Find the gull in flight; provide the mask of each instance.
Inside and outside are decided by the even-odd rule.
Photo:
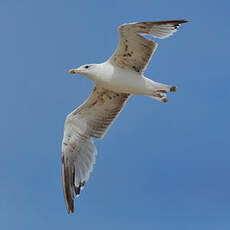
[[[157,46],[157,43],[140,35],[147,34],[160,39],[168,37],[177,31],[178,26],[188,21],[184,20],[171,20],[167,21],[145,22],[124,24],[119,27],[119,41],[118,46],[115,52],[106,62],[98,64],[87,64],[75,69],[71,69],[68,73],[75,74],[80,74],[94,81],[95,85],[91,94],[85,102],[75,110],[68,115],[65,122],[62,146],[62,178],[65,201],[68,213],[74,212],[74,201],[75,195],[79,196],[81,190],[89,178],[97,154],[97,150],[91,138],[103,138],[105,134],[132,94],[148,96],[162,102],[167,102],[166,93],[176,91],[176,87],[155,82],[144,76],[143,73]]]

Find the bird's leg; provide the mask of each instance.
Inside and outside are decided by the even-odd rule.
[[[176,86],[171,86],[164,84],[156,82],[154,82],[155,92],[161,93],[174,92],[176,91]]]
[[[176,91],[176,87],[175,86],[171,86],[164,84],[156,82],[153,82],[154,90],[152,97],[157,100],[165,103],[168,102],[167,96],[166,93],[170,92],[174,92]]]
[[[157,100],[165,103],[169,101],[168,100],[166,94],[161,92],[155,92],[151,97]]]

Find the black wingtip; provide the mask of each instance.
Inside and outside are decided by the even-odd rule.
[[[66,200],[66,205],[67,213],[69,214],[74,213],[74,200],[72,199],[70,200]]]
[[[63,155],[62,158],[62,177],[63,189],[66,206],[68,214],[70,214],[70,212],[74,213],[74,195],[72,190],[73,172],[72,174],[69,166],[68,168],[68,163],[64,157]]]
[[[187,23],[189,21],[185,19],[181,19],[179,20],[173,20],[159,21],[155,21],[154,23],[159,25],[164,24],[173,24],[176,28],[180,25],[184,23]]]
[[[189,22],[189,21],[185,19],[181,19],[183,20],[179,20],[181,21],[180,24]]]
[[[185,23],[186,23],[189,21],[185,19],[180,19],[182,20],[177,20],[167,21],[178,25]]]

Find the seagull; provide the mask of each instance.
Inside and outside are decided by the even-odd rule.
[[[148,96],[161,102],[168,102],[166,94],[169,92],[176,92],[176,87],[156,82],[144,76],[143,73],[157,47],[157,43],[142,36],[144,33],[153,37],[162,39],[168,37],[177,31],[179,25],[188,21],[184,20],[170,20],[168,21],[142,22],[124,24],[118,27],[119,39],[118,47],[110,58],[103,63],[97,64],[87,64],[75,69],[69,71],[70,74],[80,74],[95,82],[93,91],[85,102],[67,116],[64,127],[64,135],[62,143],[62,179],[65,201],[68,213],[74,212],[74,202],[75,196],[78,197],[93,169],[93,165],[97,154],[97,150],[93,142],[92,138],[97,138],[102,139],[107,131],[126,103],[132,94]]]

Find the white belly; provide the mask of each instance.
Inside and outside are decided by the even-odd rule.
[[[103,66],[99,72],[97,76],[95,76],[93,80],[94,80],[96,84],[107,89],[119,92],[127,93],[144,95],[148,96],[153,94],[154,88],[154,82],[151,80],[145,77],[134,71],[118,68],[120,67],[115,67],[111,64],[107,62],[102,64]]]

